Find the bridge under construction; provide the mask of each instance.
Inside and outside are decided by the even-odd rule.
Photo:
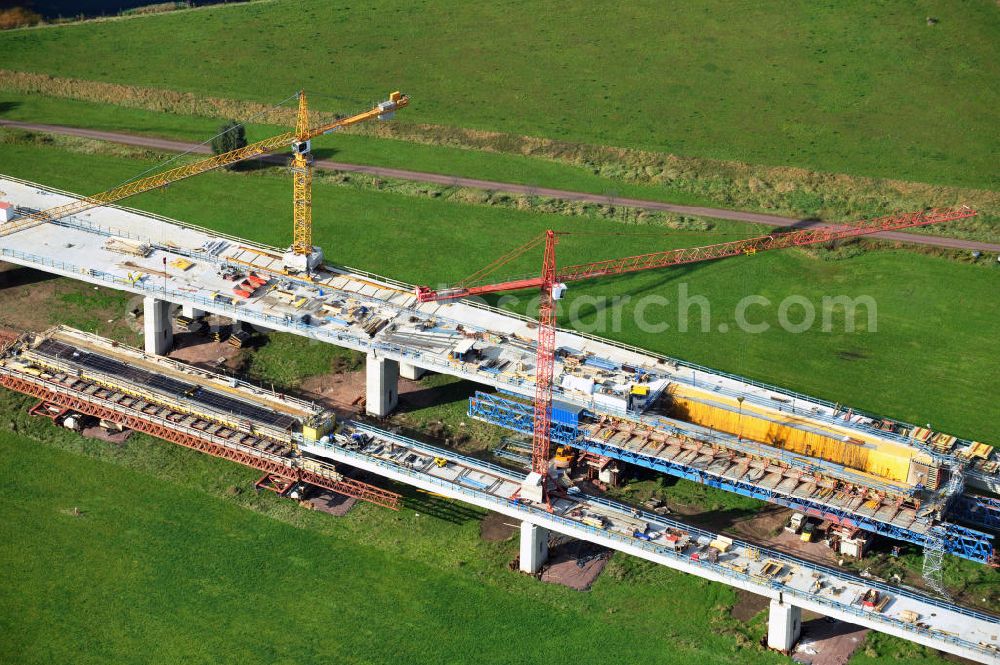
[[[398,509],[399,495],[344,475],[340,469],[356,469],[499,512],[522,522],[520,565],[525,572],[536,573],[546,558],[549,531],[569,535],[771,598],[768,643],[772,648],[788,651],[801,631],[801,609],[807,609],[983,662],[1000,662],[998,618],[907,590],[864,579],[607,500],[578,493],[558,493],[549,508],[513,497],[524,482],[524,474],[409,439],[359,422],[337,420],[332,412],[294,398],[62,326],[40,334],[25,334],[0,345],[0,385],[38,398],[45,412],[64,418],[89,417],[126,427],[261,470],[277,485],[300,482],[323,487],[386,507]]]
[[[1000,502],[991,496],[1000,488],[1000,461],[991,446],[880,417],[591,336],[559,330],[557,336],[553,441],[790,507],[831,522],[987,563],[994,561],[992,535],[981,530],[1000,528]],[[306,278],[285,271],[281,251],[136,211],[105,207],[5,235],[0,224],[0,256],[9,261],[145,296],[146,351],[164,354],[172,342],[171,304],[195,316],[210,312],[271,329],[291,332],[367,353],[368,365],[366,408],[371,415],[385,416],[397,405],[399,375],[414,378],[425,370],[446,373],[498,389],[470,401],[470,415],[530,436],[534,427],[528,400],[535,394],[536,322],[471,302],[419,302],[412,286],[353,269],[327,267]],[[0,182],[5,197],[24,212],[73,203],[73,196],[9,178]]]
[[[885,418],[594,337],[560,330],[556,333],[551,440],[586,451],[787,506],[829,522],[924,546],[932,568],[945,552],[990,565],[996,562],[991,531],[1000,526],[1000,461],[991,446]],[[367,410],[374,416],[386,416],[397,404],[399,375],[414,378],[426,370],[446,373],[493,388],[469,401],[471,416],[529,435],[534,432],[530,401],[536,386],[535,322],[471,302],[422,302],[412,286],[353,269],[321,265],[308,276],[289,271],[283,251],[130,209],[105,207],[4,233],[0,223],[0,259],[143,296],[146,359],[156,364],[172,344],[172,306],[194,319],[209,312],[272,330],[287,331],[367,353]],[[259,449],[254,440],[285,447],[271,453],[283,460],[273,472],[388,506],[394,498],[354,483],[321,459],[363,468],[406,483],[410,481],[370,459],[347,458],[370,449],[337,444],[339,434],[311,425],[283,443],[273,441],[276,424],[228,400],[256,406],[250,386],[217,386],[210,392],[195,391],[203,423],[213,410],[235,414],[225,430],[242,438],[233,445]],[[47,382],[57,375],[116,373],[106,359],[114,350],[95,340],[68,342],[65,332],[12,347],[27,364],[4,380],[21,391],[40,366]],[[74,195],[6,177],[0,180],[0,199],[10,202],[11,218],[79,200]],[[103,382],[92,376],[95,393],[118,390],[138,376],[116,376]],[[547,512],[541,503],[509,498],[518,511]],[[577,526],[556,528],[543,518],[526,522],[577,536]],[[634,536],[628,545],[641,550],[648,541]],[[170,375],[157,363],[148,377]],[[151,397],[124,391],[122,401]],[[162,428],[183,414],[163,414]],[[307,412],[287,413],[287,417],[309,420]],[[793,607],[811,607],[797,598]]]

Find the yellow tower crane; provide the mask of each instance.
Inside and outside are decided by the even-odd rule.
[[[231,151],[135,180],[110,190],[42,211],[25,214],[0,229],[0,235],[5,235],[80,213],[93,208],[112,204],[134,195],[166,186],[180,180],[266,154],[291,146],[293,154],[291,168],[293,175],[293,243],[284,257],[285,269],[296,272],[310,272],[323,260],[321,249],[312,245],[311,194],[312,170],[311,139],[375,118],[382,120],[390,119],[396,110],[408,105],[409,98],[397,91],[390,94],[388,99],[363,112],[314,127],[310,127],[308,107],[305,92],[299,92],[296,130],[268,138]]]

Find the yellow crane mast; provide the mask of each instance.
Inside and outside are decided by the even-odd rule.
[[[310,127],[308,108],[305,93],[300,91],[295,131],[283,133],[234,150],[138,179],[110,190],[42,211],[22,215],[0,231],[1,236],[84,212],[93,208],[112,204],[134,195],[156,189],[184,179],[291,146],[293,153],[291,168],[293,175],[293,242],[285,257],[286,269],[307,273],[322,261],[322,252],[312,245],[311,196],[312,166],[311,139],[375,118],[382,120],[390,119],[396,110],[408,105],[409,97],[397,91],[391,93],[388,99],[363,112],[314,127]]]
[[[291,246],[291,253],[308,256],[313,252],[311,206],[312,164],[310,148],[308,107],[305,92],[301,90],[299,100],[296,129],[296,141],[293,147],[293,158],[291,166],[293,177],[293,242]]]

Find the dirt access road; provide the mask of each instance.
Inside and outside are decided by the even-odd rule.
[[[444,185],[466,187],[566,200],[627,207],[775,226],[805,228],[827,225],[814,220],[804,220],[763,213],[708,207],[679,205],[661,202],[579,192],[384,167],[351,164],[326,160],[317,160],[314,165],[325,170],[362,173],[376,176]],[[81,137],[174,152],[211,153],[209,145],[153,137],[0,119],[0,126]],[[1000,253],[1000,244],[936,236],[919,235],[902,232],[883,232],[872,235],[885,240],[936,247],[993,253]],[[266,155],[261,160],[282,165],[287,161],[285,155]]]

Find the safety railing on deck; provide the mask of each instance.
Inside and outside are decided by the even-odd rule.
[[[571,335],[689,369],[694,373],[701,372],[705,374],[725,378],[809,403],[824,406],[834,411],[844,411],[845,407],[825,400],[675,358],[610,339],[599,337],[589,333],[560,328],[560,333]],[[169,223],[271,253],[281,254],[283,250],[153,213],[123,206],[103,206]],[[916,439],[904,436],[859,423],[846,423],[826,414],[810,412],[809,417],[828,423],[852,428],[918,448],[938,459],[952,459],[947,455],[942,455]],[[414,285],[363,270],[334,264],[327,264],[332,268],[346,273],[358,275],[375,282],[381,282],[392,287],[412,292]],[[518,313],[498,308],[473,300],[462,300],[463,304],[502,316],[514,318],[533,325],[535,320]],[[34,188],[39,191],[46,191],[77,199],[79,195],[8,176],[3,176],[8,179]],[[751,395],[740,395],[757,403],[772,406],[767,400]],[[880,416],[851,408],[855,415],[876,419]],[[410,355],[424,362],[433,361],[431,356],[411,352]],[[725,394],[736,395],[734,391],[715,386],[713,390],[717,389]],[[955,446],[970,445],[969,440],[957,439]],[[76,223],[96,229],[100,227],[88,221]],[[900,421],[894,421],[912,431],[914,425]],[[307,324],[295,326],[303,330],[316,328]],[[192,300],[189,295],[181,295],[182,300]],[[679,377],[670,377],[674,380],[688,381]],[[696,377],[689,382],[697,386]],[[129,237],[140,237],[125,231]],[[438,362],[438,366],[449,366]]]
[[[450,492],[519,511],[542,521],[552,522],[602,538],[645,550],[670,559],[701,567],[723,577],[759,586],[765,586],[788,595],[824,605],[834,609],[909,632],[919,633],[978,652],[996,655],[993,651],[971,641],[931,629],[922,630],[909,623],[884,615],[871,613],[855,606],[799,590],[774,580],[765,585],[748,573],[740,573],[724,565],[701,559],[692,559],[689,555],[646,541],[582,523],[515,500],[472,489],[455,482],[429,475],[392,462],[347,449],[332,443],[317,445],[336,450],[338,454],[446,489]],[[805,562],[771,550],[758,548],[765,556],[787,563],[819,570],[837,580],[880,590],[988,622],[998,622],[996,617],[859,577],[848,576],[839,571]],[[597,503],[626,515],[640,515],[647,521],[680,529],[704,538],[714,539],[715,534],[656,516],[607,500],[588,496],[585,500]],[[516,483],[520,475],[504,468],[503,473]],[[392,440],[398,437],[366,427],[370,431],[375,430],[381,438]],[[485,466],[481,461],[465,458],[476,466]],[[443,451],[452,459],[457,458],[452,451]],[[738,547],[750,547],[747,543],[739,542]],[[420,447],[432,449],[424,444],[415,443]],[[409,441],[403,437],[397,440]]]

